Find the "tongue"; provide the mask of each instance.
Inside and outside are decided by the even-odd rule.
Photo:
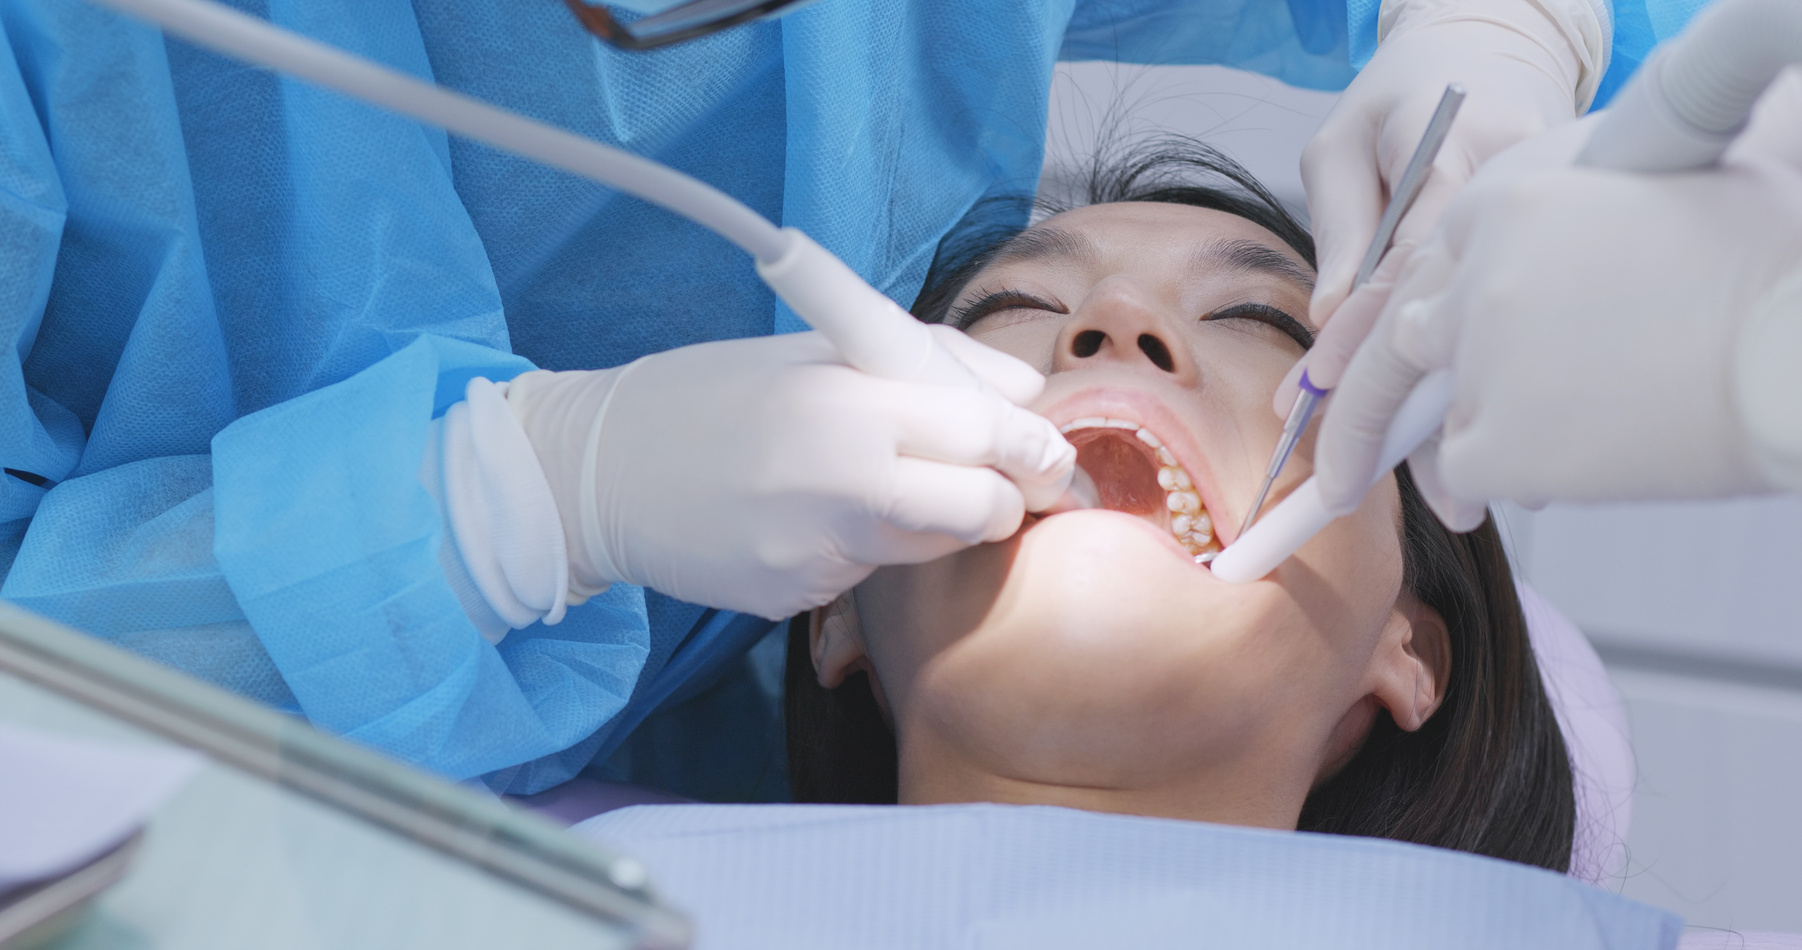
[[[1157,482],[1157,464],[1149,448],[1133,435],[1122,430],[1089,430],[1073,433],[1069,439],[1077,449],[1077,465],[1089,473],[1095,484],[1101,507],[1134,515],[1163,517],[1167,509],[1164,492]]]

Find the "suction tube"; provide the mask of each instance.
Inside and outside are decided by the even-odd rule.
[[[1802,4],[1792,0],[1719,0],[1699,14],[1679,39],[1665,46],[1646,63],[1602,119],[1579,158],[1579,164],[1637,172],[1668,172],[1712,166],[1745,126],[1757,100],[1783,68],[1802,61]]]
[[[153,22],[169,33],[243,61],[313,82],[480,142],[613,187],[699,223],[763,261],[776,261],[789,249],[789,239],[770,221],[724,192],[660,164],[444,88],[273,25],[210,0],[90,0],[97,5]]]

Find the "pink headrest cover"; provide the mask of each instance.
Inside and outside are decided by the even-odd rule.
[[[1624,869],[1626,840],[1631,816],[1631,798],[1637,775],[1625,709],[1595,650],[1575,625],[1537,595],[1527,583],[1516,582],[1534,652],[1571,757],[1577,816],[1570,875],[1598,885],[1615,878]]]

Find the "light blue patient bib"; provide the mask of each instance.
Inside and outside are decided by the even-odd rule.
[[[1264,830],[1044,807],[976,804],[939,806],[695,805],[638,806],[604,814],[577,826],[578,832],[632,853],[648,863],[659,895],[694,917],[697,949],[754,948],[861,950],[952,948],[1256,947],[1261,950],[1507,948],[1667,950],[1677,945],[1679,918],[1555,873],[1491,858],[1386,840]]]

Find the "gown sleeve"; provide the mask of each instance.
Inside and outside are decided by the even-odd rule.
[[[475,374],[506,380],[532,364],[513,354],[488,258],[454,190],[445,137],[342,98],[237,66],[97,7],[58,0],[4,0],[0,15],[0,340],[0,567],[3,598],[293,712],[329,729],[457,779],[512,769],[594,739],[633,694],[650,645],[644,591],[620,584],[553,627],[533,626],[491,646],[465,617],[435,556],[444,526],[419,476],[429,426]],[[406,0],[284,5],[292,26],[423,75],[430,71]]]

